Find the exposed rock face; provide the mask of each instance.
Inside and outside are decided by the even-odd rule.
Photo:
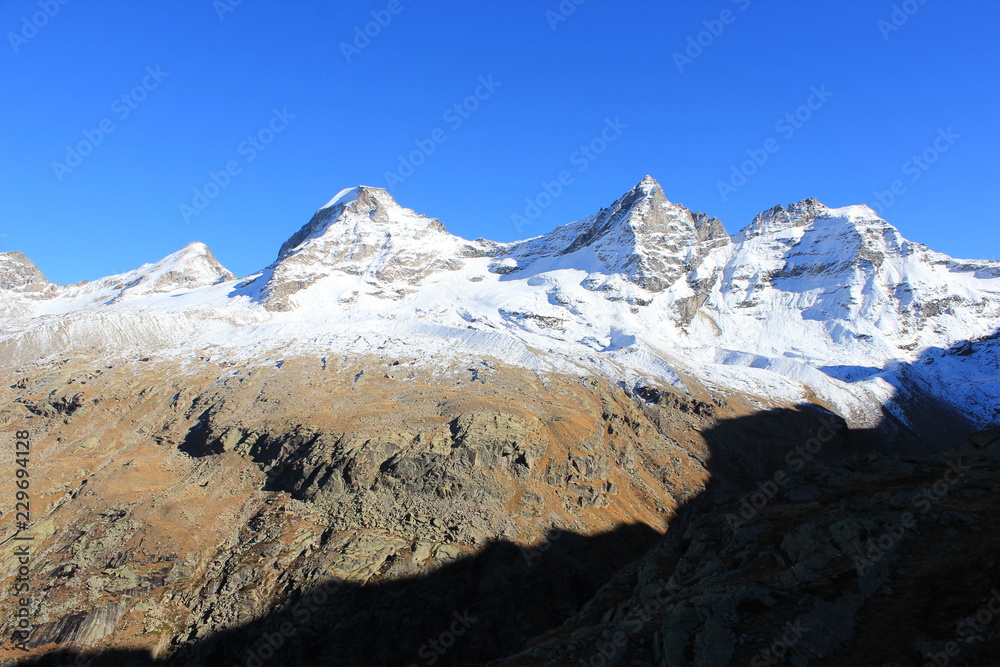
[[[724,227],[722,222],[718,219],[701,212],[695,212],[693,216],[699,242],[703,243],[707,242],[707,249],[725,246],[731,242],[730,238]]]
[[[661,186],[652,177],[648,176],[630,192],[594,216],[559,228],[543,236],[516,244],[495,262],[494,267],[502,269],[505,260],[515,260],[516,270],[529,269],[537,262],[589,250],[607,273],[623,275],[632,282],[652,292],[661,292],[674,284],[681,275],[697,267],[709,250],[729,244],[729,238],[720,221],[700,213],[693,213],[684,207],[667,201]],[[601,289],[598,284],[589,284],[595,289]]]
[[[2,252],[0,256],[0,290],[15,290],[25,292],[41,292],[51,285],[42,273],[28,257],[19,252]]]

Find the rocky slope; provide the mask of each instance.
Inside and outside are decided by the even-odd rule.
[[[499,666],[592,664],[617,665],[741,665],[852,666],[993,665],[1000,650],[1000,538],[1000,431],[994,430],[934,458],[896,457],[875,452],[850,460],[821,458],[780,469],[788,479],[769,475],[739,496],[708,492],[677,518],[665,540],[615,576],[573,620],[537,639],[533,648],[491,664]]]
[[[595,378],[537,376],[512,367],[474,367],[431,379],[410,359],[364,357],[324,368],[308,358],[241,370],[201,358],[197,374],[149,361],[74,359],[26,370],[0,397],[4,433],[27,428],[33,435],[33,654],[50,656],[42,664],[81,664],[66,649],[82,650],[83,664],[261,664],[404,665],[543,665],[914,664],[956,645],[966,665],[982,664],[1000,642],[992,622],[968,626],[1000,582],[997,562],[999,441],[996,432],[979,436],[969,445],[936,456],[893,455],[859,447],[865,436],[817,404],[761,410],[738,397],[713,394],[687,378],[692,395],[669,387],[633,394]],[[277,649],[265,649],[266,637],[283,637]],[[0,656],[24,656],[7,644]]]
[[[412,578],[499,543],[531,547],[555,529],[589,537],[632,523],[646,531],[609,541],[605,559],[591,563],[582,542],[572,600],[556,607],[567,609],[650,544],[678,506],[699,492],[707,479],[695,428],[720,409],[703,389],[698,400],[677,393],[671,415],[653,423],[626,392],[601,380],[554,376],[543,379],[517,368],[478,362],[444,376],[430,376],[412,359],[364,357],[325,365],[306,357],[242,369],[201,357],[195,371],[164,362],[70,358],[21,370],[2,392],[0,416],[4,434],[29,429],[36,446],[32,455],[33,574],[37,585],[31,608],[36,629],[31,644],[39,653],[65,646],[145,648],[160,657],[268,613],[275,604],[296,599],[328,579],[356,586]],[[1,582],[6,592],[13,584],[13,571]],[[511,633],[511,648],[527,637]],[[413,599],[415,616],[426,601]],[[524,634],[538,626],[525,622]],[[561,618],[553,611],[548,626]]]

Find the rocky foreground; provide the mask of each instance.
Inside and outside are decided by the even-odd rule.
[[[210,358],[110,361],[77,355],[15,371],[0,392],[0,423],[10,452],[16,432],[31,433],[31,556],[29,612],[33,628],[24,653],[5,631],[1,655],[9,664],[468,665],[978,665],[1000,653],[998,538],[1000,435],[993,431],[966,443],[936,442],[943,453],[919,456],[880,446],[888,431],[855,431],[817,402],[788,407],[710,391],[686,376],[687,394],[668,387],[627,389],[606,380],[535,372],[482,358],[433,375],[416,358],[372,356],[326,360],[275,354],[275,360],[240,366]],[[0,580],[4,609],[16,607],[15,567]],[[3,515],[5,559],[15,530],[12,515]],[[14,498],[14,474],[3,475],[3,497]]]

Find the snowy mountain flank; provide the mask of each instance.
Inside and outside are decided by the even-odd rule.
[[[915,388],[928,392],[971,427],[984,428],[1000,420],[1000,262],[956,260],[909,241],[865,205],[830,209],[812,198],[763,212],[732,238],[719,220],[668,201],[660,185],[648,176],[631,191],[593,215],[534,238],[509,244],[452,236],[439,221],[401,207],[385,189],[362,186],[342,191],[282,246],[275,262],[253,276],[237,280],[199,242],[129,273],[65,287],[52,283],[21,253],[0,253],[0,365],[21,366],[76,350],[117,357],[135,355],[187,359],[202,354],[249,363],[276,363],[287,355],[396,357],[429,366],[495,359],[535,371],[605,376],[630,387],[671,385],[684,390],[686,377],[713,388],[754,396],[762,406],[817,401],[843,415],[853,427],[872,427],[888,412],[904,424],[913,418],[902,400]]]

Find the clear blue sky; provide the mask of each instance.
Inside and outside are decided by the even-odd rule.
[[[131,3],[37,0],[5,0],[0,6],[0,75],[4,99],[0,108],[0,249],[25,251],[55,282],[66,283],[128,270],[198,240],[209,244],[226,267],[244,276],[272,262],[281,243],[341,189],[358,184],[382,185],[419,140],[430,140],[435,150],[392,191],[403,205],[441,219],[453,234],[507,241],[537,234],[605,207],[649,172],[661,182],[670,199],[717,216],[735,233],[759,210],[813,196],[831,206],[878,202],[875,193],[903,187],[883,215],[909,238],[958,257],[1000,258],[998,195],[1000,4],[989,0],[908,0],[912,14],[894,17],[891,1],[718,0],[693,2],[587,0],[552,28],[561,0],[365,1],[244,0],[222,13],[229,0],[148,0]],[[535,220],[518,230],[511,218],[566,169],[573,180]],[[179,208],[231,161],[240,170],[202,211],[186,220]],[[718,188],[753,151],[768,158],[742,186],[723,196]],[[608,118],[626,125],[594,160],[573,153],[601,135]],[[374,13],[392,18],[360,52],[343,53]],[[778,122],[809,101],[813,86],[833,93],[795,127]],[[89,141],[83,132],[102,139],[70,172],[52,164],[67,163],[67,147]],[[481,87],[467,119],[449,112],[491,77],[500,84],[492,93]],[[712,26],[719,35],[702,34],[703,51],[679,69],[674,56]],[[922,166],[907,161],[927,150],[936,162]],[[245,141],[253,135],[272,140],[259,150]],[[295,117],[274,120],[274,108]],[[948,127],[959,138],[938,139]],[[36,16],[50,2],[52,17]]]

